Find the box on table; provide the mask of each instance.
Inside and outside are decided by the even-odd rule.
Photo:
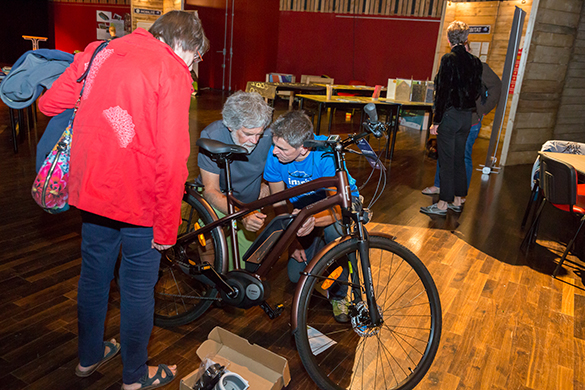
[[[249,389],[258,390],[278,390],[288,385],[291,379],[287,359],[255,344],[251,344],[246,340],[220,327],[215,327],[209,334],[207,340],[203,342],[197,350],[197,354],[201,360],[207,358],[224,366],[230,371],[241,375],[249,384]],[[191,390],[200,376],[200,368],[181,379],[180,390]]]

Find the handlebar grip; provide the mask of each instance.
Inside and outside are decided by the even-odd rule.
[[[378,121],[378,117],[375,104],[371,103],[368,103],[364,108],[365,113],[367,114],[369,118],[372,123],[377,123]]]

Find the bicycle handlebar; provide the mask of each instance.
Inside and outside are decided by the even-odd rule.
[[[373,122],[369,120],[363,123],[363,126],[368,130],[358,134],[354,134],[345,139],[340,141],[336,140],[308,140],[303,142],[303,146],[307,148],[330,148],[335,151],[336,150],[341,151],[351,144],[356,144],[361,139],[371,134],[380,139],[383,136],[386,129],[386,125],[380,122]]]

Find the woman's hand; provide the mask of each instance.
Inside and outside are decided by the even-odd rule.
[[[151,248],[156,249],[160,251],[164,251],[164,250],[168,249],[174,245],[164,245],[155,243],[154,239],[152,239],[151,246]]]
[[[431,135],[437,135],[438,131],[438,126],[437,124],[433,124],[430,128],[429,130]]]

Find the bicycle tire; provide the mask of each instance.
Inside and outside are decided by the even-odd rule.
[[[420,382],[431,366],[439,346],[442,323],[439,294],[430,274],[422,262],[409,250],[387,237],[372,234],[369,238],[370,252],[370,265],[377,303],[384,322],[377,328],[367,324],[368,315],[359,257],[357,263],[360,272],[355,272],[356,264],[350,280],[356,285],[359,279],[361,304],[353,298],[356,294],[349,287],[350,315],[351,321],[348,325],[335,322],[329,301],[323,294],[323,277],[329,276],[332,270],[348,259],[347,254],[357,253],[357,239],[348,240],[334,247],[322,257],[311,272],[300,293],[295,338],[299,355],[305,368],[315,383],[323,390],[353,389],[384,390],[392,389],[411,390]],[[311,349],[311,341],[324,343],[324,350],[313,353]],[[319,333],[329,338],[322,338]]]
[[[154,324],[163,327],[171,327],[185,325],[199,318],[210,306],[218,296],[218,292],[216,288],[190,275],[188,268],[177,262],[177,247],[175,246],[166,251],[162,256],[159,271],[159,278],[155,287],[155,301]],[[220,243],[219,227],[204,236],[202,235],[185,247],[187,257],[191,262],[198,263],[206,261],[213,265],[217,270],[221,270],[223,263],[223,255]],[[214,220],[209,211],[194,197],[188,193],[183,198],[181,209],[182,222],[179,228],[179,237],[186,233],[196,230],[196,223],[203,227]]]

